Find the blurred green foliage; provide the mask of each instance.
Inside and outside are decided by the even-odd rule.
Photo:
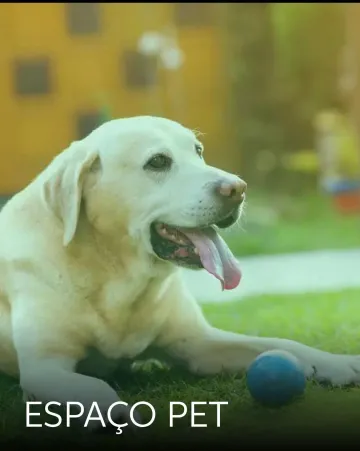
[[[286,185],[294,186],[302,182],[304,186],[315,182],[315,177],[311,180],[286,175],[286,171],[279,166],[268,174],[263,173],[256,167],[256,155],[266,149],[278,157],[285,152],[311,148],[314,146],[313,123],[315,114],[338,101],[339,73],[342,47],[344,43],[344,20],[343,5],[339,3],[233,3],[227,5],[227,12],[225,21],[229,76],[232,90],[229,107],[233,124],[235,145],[241,150],[242,156],[241,172],[249,182],[261,186],[284,189],[279,183],[280,177]]]
[[[318,195],[300,197],[296,198],[287,196],[262,193],[249,193],[248,197],[249,201],[239,227],[234,227],[230,232],[224,232],[224,238],[235,255],[240,256],[267,254],[278,254],[319,250],[360,248],[360,219],[358,215],[341,215],[335,209],[332,203],[332,199]]]

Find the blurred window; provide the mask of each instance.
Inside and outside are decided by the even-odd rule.
[[[28,58],[24,59],[18,59],[13,62],[13,74],[14,86],[16,94],[23,96],[48,94],[51,90],[50,71],[50,62],[48,58],[33,58],[31,59]]]
[[[183,3],[174,3],[174,21],[177,26],[182,27],[189,27],[208,26],[213,24],[213,3],[192,3],[194,2],[187,3]]]
[[[76,128],[77,126],[77,139],[82,139],[92,132],[92,131],[98,127],[103,123],[103,119],[101,113],[98,111],[89,111],[91,112],[82,113],[78,114]]]
[[[70,34],[75,35],[81,35],[92,34],[100,32],[100,3],[65,3],[66,13],[67,27]]]
[[[124,54],[123,66],[125,71],[125,82],[127,87],[134,88],[141,88],[153,86],[157,83],[157,57],[144,55],[136,51],[126,51]]]

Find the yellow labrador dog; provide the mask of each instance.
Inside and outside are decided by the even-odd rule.
[[[163,118],[143,116],[108,121],[82,140],[74,142],[53,160],[39,176],[6,204],[0,214],[0,370],[18,377],[25,395],[42,401],[79,402],[88,409],[94,401],[104,410],[119,400],[119,395],[100,377],[124,359],[133,359],[146,355],[160,355],[201,375],[212,375],[221,371],[242,372],[258,354],[273,349],[289,351],[299,359],[307,376],[339,385],[360,382],[360,356],[336,355],[285,339],[247,336],[214,328],[205,319],[200,308],[183,283],[180,268],[205,269],[218,279],[224,289],[232,289],[240,283],[241,273],[236,261],[217,230],[231,226],[240,216],[246,188],[245,182],[236,176],[206,164],[203,158],[203,147],[193,132],[178,123]]]

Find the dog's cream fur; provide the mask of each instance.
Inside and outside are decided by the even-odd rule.
[[[217,208],[208,185],[219,179],[235,180],[236,176],[207,165],[194,151],[196,136],[178,123],[156,117],[138,117],[109,121],[82,140],[73,143],[62,153],[31,183],[5,205],[0,215],[0,370],[19,377],[22,388],[28,395],[44,401],[78,401],[88,407],[95,400],[104,410],[119,399],[117,393],[101,379],[93,376],[112,363],[113,368],[121,358],[135,358],[153,350],[199,374],[210,375],[221,371],[242,372],[259,353],[273,349],[287,350],[299,359],[307,375],[338,385],[360,382],[360,357],[330,354],[290,340],[247,336],[216,329],[205,320],[200,308],[182,282],[180,268],[154,257],[149,240],[149,225],[155,220],[192,227],[215,218]],[[144,171],[143,166],[150,156],[159,152],[168,152],[174,160],[174,167],[167,174],[152,174]],[[78,364],[82,360],[90,376],[78,372]]]

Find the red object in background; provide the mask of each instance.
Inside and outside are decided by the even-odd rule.
[[[334,201],[335,205],[339,212],[345,214],[360,213],[360,190],[354,190],[352,191],[345,191],[334,194]]]

